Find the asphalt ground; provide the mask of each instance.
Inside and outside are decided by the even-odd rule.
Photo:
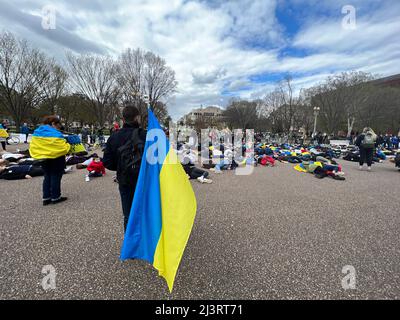
[[[231,171],[220,175],[212,174],[213,184],[192,183],[197,198],[198,210],[193,229],[176,278],[174,292],[170,294],[164,281],[148,263],[137,260],[121,262],[119,256],[123,236],[122,215],[119,195],[110,171],[105,177],[85,182],[85,170],[76,170],[64,176],[62,182],[63,195],[70,199],[62,204],[43,207],[41,201],[41,176],[30,180],[8,181],[0,180],[0,299],[398,299],[400,295],[400,172],[389,162],[374,165],[372,172],[359,171],[357,164],[341,160],[347,181],[337,181],[330,178],[319,180],[308,174],[296,172],[291,164],[279,164],[274,168],[257,167],[251,176],[237,176]],[[56,270],[56,289],[44,290],[42,268],[51,264]],[[343,267],[349,265],[355,268],[355,289],[343,290],[342,281],[346,274],[342,273]]]

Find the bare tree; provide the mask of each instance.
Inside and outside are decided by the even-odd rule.
[[[144,54],[141,49],[134,50],[129,48],[121,54],[119,58],[118,65],[118,80],[119,84],[122,89],[122,96],[123,100],[135,103],[137,107],[142,100],[142,96],[145,94],[144,89],[144,67],[145,69]]]
[[[193,119],[187,119],[189,120],[185,123],[190,127],[193,128],[196,132],[201,133],[201,130],[204,129],[209,128],[210,126],[208,123],[207,118],[203,114],[199,114]]]
[[[271,126],[271,130],[276,133],[281,133],[285,132],[287,127],[288,127],[285,123],[285,118],[281,109],[283,105],[283,101],[281,93],[278,89],[271,92],[264,97],[265,103],[261,115],[269,119]]]
[[[259,114],[262,116],[269,118],[273,112],[283,105],[283,100],[281,94],[278,90],[275,89],[275,90],[267,94],[264,98],[264,104],[262,104],[260,110]]]
[[[288,132],[292,131],[294,127],[294,123],[297,101],[294,95],[294,90],[292,82],[292,76],[286,76],[284,80],[280,83],[278,89],[281,94],[282,99],[283,103],[283,112],[286,123],[288,128]]]
[[[313,108],[318,106],[320,109],[320,118],[323,125],[330,134],[337,132],[341,128],[343,123],[344,107],[344,103],[342,98],[335,90],[330,87],[328,83],[323,83],[311,88],[307,89],[308,94],[312,97],[311,103]]]
[[[128,102],[134,103],[139,109],[144,119],[147,115],[147,105],[143,104],[143,96],[148,96],[150,105],[155,113],[163,114],[166,109],[163,101],[176,91],[177,83],[175,77],[175,73],[171,68],[167,66],[165,60],[151,52],[145,52],[140,49],[133,50],[129,48],[120,55],[119,60],[119,68],[118,75],[119,85],[121,86],[123,99]]]
[[[78,94],[72,94],[70,95],[65,95],[59,98],[57,105],[57,109],[58,113],[66,127],[68,128],[71,123],[75,121],[80,122],[80,124],[93,122],[94,115],[94,111],[91,107],[90,102],[86,97]]]
[[[15,122],[18,130],[23,120],[26,119],[31,108],[40,104],[45,97],[43,90],[48,80],[49,76],[48,60],[46,56],[38,50],[30,48],[26,41],[16,39],[11,33],[5,32],[0,35],[0,89],[2,98],[0,101],[4,110],[11,115]]]
[[[328,77],[325,82],[309,89],[308,94],[313,95],[312,104],[321,108],[321,113],[329,133],[336,133],[342,126],[347,125],[347,136],[351,136],[359,112],[367,102],[369,96],[374,87],[371,83],[373,76],[367,73],[351,71],[353,72],[345,72]]]
[[[264,115],[268,117],[270,120],[274,130],[278,132],[288,134],[294,129],[295,125],[296,108],[298,104],[298,97],[295,96],[294,91],[293,82],[291,76],[288,76],[278,83],[274,91],[268,94],[264,98]]]
[[[45,102],[47,105],[51,114],[55,114],[57,110],[56,109],[57,103],[60,97],[65,93],[68,76],[67,72],[60,66],[56,63],[54,59],[48,60],[47,66],[48,68],[48,73],[46,81],[43,84],[42,89],[43,95],[44,93]]]
[[[369,82],[373,80],[373,76],[370,74],[362,72],[354,72],[344,72],[328,79],[330,82],[333,89],[335,89],[337,94],[342,96],[341,98],[347,122],[347,136],[350,136],[357,118],[359,111],[367,101],[370,91],[374,89]]]
[[[237,129],[254,129],[257,121],[257,112],[258,114],[257,105],[257,101],[236,100],[232,100],[225,111],[224,116],[225,120],[230,128]]]
[[[177,85],[177,81],[175,79],[175,72],[170,68],[166,64],[165,60],[151,52],[147,52],[144,57],[145,61],[145,70],[144,74],[145,84],[145,91],[149,97],[150,105],[153,105],[161,99],[167,97],[175,91]]]
[[[308,96],[306,90],[302,89],[300,92],[296,109],[295,118],[295,123],[297,124],[296,129],[301,130],[303,134],[302,138],[305,139],[310,135],[313,129],[314,119],[313,108],[311,104],[311,97]]]
[[[358,111],[357,117],[358,117],[362,126],[368,126],[380,132],[392,132],[397,134],[400,128],[400,88],[382,87],[371,85],[366,101]]]
[[[70,84],[74,91],[87,97],[94,111],[99,125],[103,126],[112,107],[117,103],[120,92],[119,92],[117,84],[117,65],[109,56],[83,55],[79,56],[69,53],[67,56],[68,66],[70,77]]]

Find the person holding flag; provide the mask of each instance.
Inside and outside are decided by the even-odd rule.
[[[177,156],[177,151],[170,147],[168,139],[149,107],[148,112],[148,129],[138,178],[134,197],[121,251],[121,260],[134,259],[143,259],[152,264],[158,271],[160,276],[164,277],[171,293],[172,291],[177,271],[193,226],[197,207],[195,195],[188,178]]]
[[[119,185],[119,191],[120,195],[124,220],[124,230],[126,229],[134,195],[140,167],[146,133],[140,126],[140,114],[138,109],[132,105],[126,105],[122,113],[124,123],[122,129],[114,132],[107,141],[103,156],[103,165],[109,170],[117,172],[116,179]]]

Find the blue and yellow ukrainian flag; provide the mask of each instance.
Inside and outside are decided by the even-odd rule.
[[[0,123],[0,138],[8,138],[9,136],[8,132],[4,129],[4,128]]]
[[[37,159],[54,159],[66,155],[70,150],[71,146],[64,137],[62,133],[56,129],[49,125],[42,125],[34,131],[31,142],[29,147],[29,151],[32,158]]]
[[[134,198],[121,252],[121,260],[133,258],[142,259],[148,261],[159,271],[159,275],[165,278],[170,292],[172,291],[176,274],[195,219],[197,205],[193,189],[185,172],[177,157],[176,151],[170,148],[168,140],[151,110],[148,110],[148,129],[142,161]]]

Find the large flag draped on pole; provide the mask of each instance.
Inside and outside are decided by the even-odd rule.
[[[133,258],[143,259],[151,263],[159,271],[159,275],[165,278],[170,292],[172,292],[175,277],[194,222],[196,211],[196,199],[192,187],[182,166],[177,158],[176,151],[170,148],[168,139],[159,124],[149,107],[148,114],[148,131],[139,175],[134,198],[121,252],[121,260]]]

